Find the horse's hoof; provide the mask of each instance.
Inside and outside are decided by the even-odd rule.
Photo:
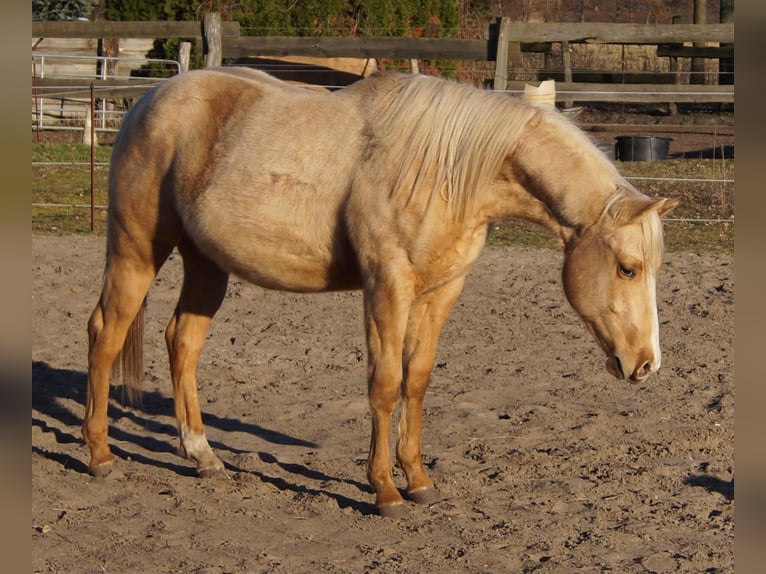
[[[377,506],[378,511],[381,516],[388,518],[399,519],[405,517],[408,513],[408,509],[405,503],[399,502],[401,503],[396,503]]]
[[[97,465],[88,467],[88,471],[91,476],[98,478],[102,478],[107,476],[112,470],[114,466],[114,461],[108,461]]]
[[[207,479],[226,478],[230,478],[228,474],[223,467],[210,467],[206,468],[201,468],[197,469],[197,473],[200,478]]]
[[[418,504],[431,504],[441,500],[441,493],[434,487],[425,487],[416,490],[407,492],[405,496]]]

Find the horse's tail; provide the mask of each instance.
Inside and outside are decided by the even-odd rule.
[[[145,298],[140,308],[129,328],[122,348],[115,360],[112,367],[112,379],[121,382],[123,387],[123,398],[127,397],[127,401],[133,405],[141,405],[141,386],[144,376],[143,348],[144,330],[144,313],[146,305]]]

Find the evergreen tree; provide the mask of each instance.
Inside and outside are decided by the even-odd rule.
[[[166,0],[159,2],[152,0],[105,0],[105,15],[108,20],[199,20],[206,11],[220,11],[224,20],[239,21],[244,35],[288,35],[307,36],[314,35],[423,36],[427,37],[454,36],[459,25],[459,0],[239,0]]]
[[[95,6],[94,0],[32,0],[32,19],[36,21],[69,20],[76,20],[81,17],[89,17]]]

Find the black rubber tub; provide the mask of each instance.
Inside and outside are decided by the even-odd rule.
[[[655,161],[667,159],[668,155],[671,138],[667,138],[652,136],[617,136],[615,142],[615,159],[622,161]]]

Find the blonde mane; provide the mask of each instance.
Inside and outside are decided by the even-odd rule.
[[[382,99],[373,119],[374,142],[386,151],[386,159],[395,171],[390,192],[392,197],[403,196],[409,203],[418,192],[429,194],[425,203],[426,207],[437,197],[444,199],[452,216],[460,220],[472,204],[479,190],[489,185],[497,174],[504,159],[511,151],[525,125],[533,117],[542,112],[538,109],[500,94],[484,92],[452,82],[421,76],[404,76]]]
[[[643,246],[644,254],[644,264],[649,269],[657,270],[660,266],[664,257],[664,245],[661,218],[656,212],[652,211],[643,218],[642,223],[642,230],[644,238]]]
[[[388,192],[392,198],[402,198],[406,204],[418,199],[425,211],[438,197],[446,202],[449,216],[460,221],[472,207],[482,189],[488,188],[499,171],[503,161],[523,141],[529,143],[529,137],[520,137],[531,119],[540,119],[560,132],[558,154],[571,158],[580,156],[589,167],[598,166],[601,184],[612,188],[613,194],[604,198],[603,215],[610,213],[619,222],[620,199],[647,198],[622,178],[614,164],[597,148],[586,134],[560,113],[541,109],[499,93],[486,92],[453,82],[417,75],[400,75],[394,80],[388,77],[392,84],[375,103],[371,112],[374,144],[382,159],[394,172]],[[647,213],[642,219],[645,263],[654,268],[663,259],[663,246],[660,217]]]

